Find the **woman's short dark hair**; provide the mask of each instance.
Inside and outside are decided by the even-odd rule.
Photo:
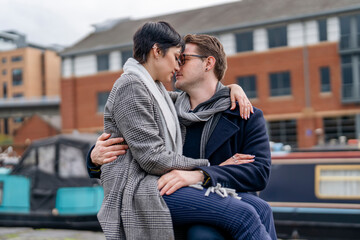
[[[133,41],[134,45],[133,50],[133,57],[139,62],[144,64],[147,60],[147,56],[154,44],[156,44],[162,51],[164,56],[170,47],[181,47],[181,51],[183,51],[185,47],[184,41],[179,33],[168,23],[163,21],[157,22],[147,22],[141,27],[137,30],[133,37]]]

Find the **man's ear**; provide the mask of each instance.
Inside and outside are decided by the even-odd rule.
[[[206,71],[208,71],[214,68],[215,66],[216,60],[213,56],[209,56],[205,61],[206,61]]]

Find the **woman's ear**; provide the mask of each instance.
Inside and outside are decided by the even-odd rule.
[[[152,53],[153,51],[154,56],[156,59],[160,57],[161,53],[161,49],[159,48],[157,44],[154,44],[152,48]]]
[[[216,60],[213,56],[209,56],[205,61],[206,61],[206,65],[205,68],[206,66],[205,70],[208,71],[214,68],[215,66]]]

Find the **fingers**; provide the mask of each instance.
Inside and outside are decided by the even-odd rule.
[[[225,161],[218,165],[221,165],[219,166],[230,165],[237,165],[246,163],[250,163],[256,160],[254,155],[245,154],[241,154],[237,153]]]
[[[255,156],[256,155],[242,154],[237,153],[231,158],[240,160],[247,159],[253,159]]]
[[[112,162],[117,159],[117,156],[112,156],[112,157],[104,159],[103,161],[103,165],[104,164]]]
[[[110,139],[109,139],[104,142],[104,146],[109,146],[121,143],[125,140],[122,138],[112,138]]]
[[[231,106],[230,110],[234,110],[236,106],[235,97],[231,94],[230,98],[231,100]]]
[[[97,140],[100,141],[104,141],[108,139],[111,135],[111,134],[106,133],[102,133],[98,138]]]
[[[106,150],[107,152],[111,152],[123,150],[127,150],[128,149],[128,145],[111,145],[107,147]]]
[[[245,119],[246,119],[246,115],[247,117],[246,112],[246,104],[244,99],[241,100],[240,113],[242,118]]]
[[[165,193],[166,195],[170,195],[179,189],[185,186],[180,182],[175,183],[177,184],[172,185],[172,187],[168,189]]]
[[[233,163],[233,165],[239,165],[253,162],[256,160],[238,160],[238,161]]]
[[[163,194],[169,195],[173,192],[180,188],[180,187],[177,186],[181,184],[176,180],[178,179],[172,179],[163,186],[160,191],[160,195],[165,195]]]

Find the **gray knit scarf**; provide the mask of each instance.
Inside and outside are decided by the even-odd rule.
[[[192,111],[191,110],[190,100],[188,94],[184,92],[180,94],[175,103],[175,107],[177,112],[180,123],[186,126],[190,125],[197,122],[206,122],[202,133],[200,145],[200,158],[205,158],[205,147],[212,133],[220,118],[221,114],[224,110],[229,109],[231,104],[230,95],[229,89],[219,82],[217,86],[215,94],[208,100],[200,104]]]

